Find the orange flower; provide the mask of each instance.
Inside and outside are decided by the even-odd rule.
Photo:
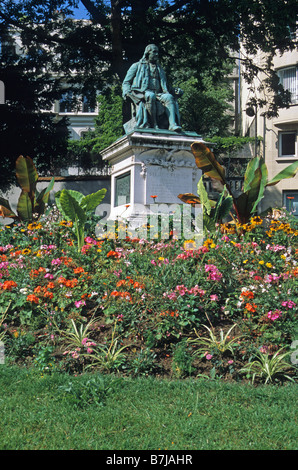
[[[39,302],[39,301],[38,297],[32,294],[31,294],[27,296],[27,301],[38,304]]]
[[[76,286],[78,284],[78,280],[75,278],[71,280],[66,280],[64,283],[65,286],[68,287],[72,288]]]
[[[74,268],[74,270],[73,270],[75,274],[83,273],[85,272],[83,267],[76,267],[78,268]]]
[[[137,289],[143,289],[144,287],[144,285],[139,283],[140,282],[135,281],[133,285],[134,288]]]
[[[53,297],[53,293],[48,291],[45,291],[43,296],[45,297],[43,298],[48,298],[52,299]]]
[[[245,305],[245,309],[252,313],[256,312],[257,308],[257,305],[253,303],[253,304],[248,303]]]
[[[254,293],[251,291],[245,291],[241,293],[240,297],[247,297],[249,299],[253,299],[254,297]]]
[[[21,250],[17,250],[19,251],[11,252],[10,255],[12,257],[16,257],[20,255],[22,253]]]
[[[55,284],[53,282],[49,282],[46,287],[47,289],[51,289],[55,288]]]
[[[118,252],[111,250],[107,253],[107,257],[111,257],[120,258],[121,256],[122,255]]]
[[[17,282],[16,284],[15,282],[11,280],[7,280],[6,282],[5,280],[3,284],[0,284],[0,287],[5,290],[11,290],[12,288],[17,286]]]
[[[126,281],[124,280],[119,280],[116,285],[116,287],[119,287],[125,284]]]

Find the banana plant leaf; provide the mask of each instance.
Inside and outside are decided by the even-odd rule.
[[[80,206],[87,212],[95,210],[96,208],[101,202],[104,198],[108,189],[104,188],[94,193],[87,195],[82,198],[80,202]]]
[[[76,221],[79,225],[83,226],[85,224],[86,220],[86,214],[82,207],[80,205],[78,201],[72,196],[68,190],[63,189],[61,192],[59,199],[63,212],[68,218],[74,222]]]
[[[227,195],[225,189],[221,194],[220,198],[219,199],[216,204],[215,208],[214,219],[216,222],[220,222],[227,217],[230,213],[232,209],[233,205],[233,199],[231,195]]]
[[[33,213],[32,210],[32,201],[28,192],[23,190],[20,195],[18,200],[17,209],[18,216],[20,220],[28,221],[33,219],[32,218]]]
[[[194,142],[191,146],[192,152],[195,158],[196,165],[204,174],[212,179],[218,180],[223,186],[226,184],[225,177],[225,171],[223,167],[218,163],[214,155],[208,147],[204,144],[200,142]]]
[[[251,184],[255,178],[255,173],[257,169],[260,169],[262,174],[262,186],[264,189],[266,185],[268,180],[268,172],[264,159],[261,157],[257,156],[250,160],[247,166],[244,177],[243,190],[245,192],[249,190]]]
[[[191,193],[185,193],[183,194],[179,194],[177,197],[183,202],[189,204],[201,204],[201,198]],[[212,200],[209,201],[213,208],[216,204],[216,202]]]
[[[58,210],[68,219],[71,220],[66,214],[63,209],[61,205],[60,198],[61,194],[63,190],[62,190],[55,192],[55,199]],[[70,194],[80,205],[80,203],[84,196],[83,193],[80,192],[75,190],[67,190],[68,194]]]
[[[54,176],[50,181],[49,185],[40,192],[39,193],[36,189],[36,198],[34,208],[34,212],[40,214],[44,213],[45,207],[45,206],[48,202],[50,194],[50,191],[53,189],[55,181]]]
[[[199,197],[201,201],[203,213],[204,212],[208,213],[206,214],[209,215],[210,215],[212,207],[212,206],[208,197],[208,194],[205,188],[203,181],[203,177],[201,177],[197,185],[197,190]]]
[[[242,193],[236,200],[234,204],[238,219],[241,224],[247,223],[255,210],[259,201],[263,196],[263,192],[260,192],[260,188],[262,187],[263,183],[263,177],[261,169],[257,168],[254,174],[254,179],[250,183],[249,189]]]
[[[283,179],[291,178],[295,176],[298,170],[298,160],[297,160],[286,168],[277,174],[273,179],[268,182],[266,186],[271,186],[275,185]]]
[[[22,190],[27,193],[33,194],[36,189],[36,183],[38,178],[38,174],[35,165],[30,157],[23,157],[21,154],[16,161],[16,174],[17,180]]]
[[[10,204],[8,200],[2,197],[0,197],[0,216],[4,218],[6,217],[9,218],[17,218],[17,214],[14,213],[11,208]]]

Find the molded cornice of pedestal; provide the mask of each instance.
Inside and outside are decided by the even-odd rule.
[[[197,141],[204,142],[200,135],[194,133],[188,132],[174,133],[166,130],[140,129],[142,130],[136,130],[130,134],[123,136],[101,152],[103,160],[107,160],[108,161],[116,159],[121,155],[123,157],[131,155],[132,149],[141,148],[162,149],[160,148],[171,150],[177,149],[191,150],[190,147],[193,142]]]

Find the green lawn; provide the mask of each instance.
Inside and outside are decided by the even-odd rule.
[[[166,450],[296,450],[298,441],[297,426],[297,385],[289,384],[282,386],[257,386],[202,379],[193,379],[169,381],[159,380],[152,377],[120,378],[113,376],[103,376],[87,374],[75,377],[59,373],[42,377],[36,371],[0,364],[0,403],[1,421],[0,450]]]

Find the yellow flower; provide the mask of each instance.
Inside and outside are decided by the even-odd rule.
[[[264,263],[264,261],[262,260],[258,262],[260,263],[258,264],[263,265]]]
[[[243,264],[245,264],[249,261],[247,259],[243,261]]]
[[[262,224],[263,220],[258,216],[256,216],[252,218],[251,221],[252,223],[258,225]]]
[[[185,250],[191,250],[195,249],[196,245],[194,240],[188,240],[184,242],[183,246]]]
[[[62,220],[59,224],[60,226],[71,227],[73,226],[73,222],[71,221]]]
[[[42,228],[42,226],[39,222],[38,224],[36,223],[31,223],[27,226],[28,230],[37,230]]]
[[[31,253],[31,250],[27,248],[25,249],[23,249],[22,252],[23,255],[26,255]]]
[[[207,247],[210,245],[214,244],[213,240],[211,239],[206,239],[203,245]]]
[[[267,264],[266,262],[266,267],[271,268],[272,268],[272,264],[268,262]]]

